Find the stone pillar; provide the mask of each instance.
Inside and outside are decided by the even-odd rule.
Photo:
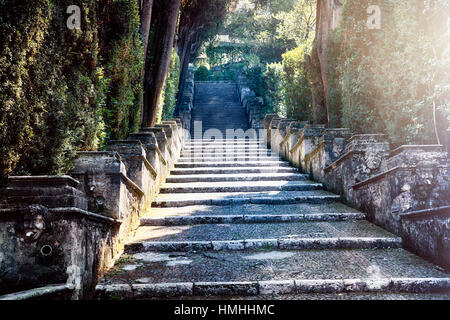
[[[300,133],[299,138],[298,146],[299,150],[299,161],[300,169],[306,173],[310,173],[310,167],[306,167],[306,163],[305,158],[320,144],[320,139],[323,134],[325,126],[316,125],[314,127],[306,125]]]
[[[154,133],[150,132],[146,133],[142,132],[140,133],[131,134],[129,138],[131,140],[139,140],[143,145],[146,152],[147,159],[156,172],[156,178],[155,190],[158,190],[160,185],[166,177],[168,170],[168,165],[167,161],[162,153],[159,148],[157,140]]]
[[[111,151],[119,153],[126,169],[127,176],[138,186],[139,186],[144,193],[145,199],[143,207],[143,211],[151,204],[152,196],[155,192],[154,187],[157,173],[148,161],[147,158],[146,152],[141,142],[137,140],[126,140],[122,141],[111,141],[107,147],[107,151]]]
[[[289,144],[290,132],[289,127],[290,129],[291,124],[295,122],[295,120],[291,119],[284,119],[279,122],[277,130],[278,133],[276,139],[275,143],[279,146],[279,155],[286,160],[289,160],[290,151]]]
[[[138,215],[140,200],[143,195],[143,191],[133,182],[126,176],[126,169],[119,154],[115,152],[79,152],[74,162],[74,169],[71,175],[80,181],[82,190],[86,193],[88,200],[89,211],[99,213],[114,219],[123,220],[129,219],[133,215]]]
[[[272,120],[273,119],[279,116],[276,114],[268,114],[264,117],[263,124],[264,129],[266,132],[264,138],[264,140],[268,147],[270,148],[270,140],[271,142],[270,135],[270,124]]]
[[[172,156],[172,150],[170,149],[169,142],[166,135],[164,128],[157,128],[153,127],[155,128],[142,128],[140,132],[141,133],[153,133],[157,141],[158,146],[168,166],[170,160]]]

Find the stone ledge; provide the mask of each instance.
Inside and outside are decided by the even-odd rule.
[[[28,187],[32,186],[34,187],[49,186],[56,187],[69,186],[75,188],[79,186],[80,182],[72,177],[67,175],[61,176],[11,176],[7,178],[11,186],[18,187]]]
[[[373,176],[363,181],[357,183],[349,187],[354,189],[358,189],[362,187],[375,182],[381,179],[390,174],[396,173],[398,171],[413,171],[419,168],[419,166],[399,166],[385,171],[379,174]],[[436,166],[433,168],[441,168],[450,169],[450,166]]]
[[[81,214],[81,215],[93,220],[99,220],[103,222],[114,224],[120,224],[123,222],[120,220],[116,219],[105,216],[88,211],[83,210],[78,208],[53,208],[48,210],[51,211],[49,212],[56,214],[68,215],[69,214]]]
[[[43,287],[18,292],[4,295],[0,297],[0,301],[6,301],[29,300],[38,298],[42,299],[43,298],[49,298],[49,296],[60,294],[70,294],[74,289],[66,284],[53,284],[55,285],[50,285]]]
[[[340,163],[347,159],[349,157],[355,154],[364,154],[364,151],[356,150],[357,151],[353,150],[347,152],[342,155],[336,160],[332,163],[326,167],[324,168],[324,172],[326,172],[326,173],[334,169],[340,165]]]
[[[390,152],[389,157],[392,157],[401,153],[402,152],[406,151],[421,152],[443,152],[445,148],[441,145],[403,145],[395,149]]]
[[[438,217],[442,216],[450,218],[450,206],[442,206],[444,207],[431,208],[427,209],[408,212],[401,213],[400,215],[402,219],[426,219]]]
[[[56,215],[60,215],[63,217],[70,215],[79,215],[87,218],[92,220],[99,221],[109,224],[121,224],[123,221],[105,216],[78,208],[74,207],[60,207],[58,208],[48,208],[49,212]],[[12,208],[4,209],[0,209],[0,221],[4,217],[14,215],[27,213],[28,209],[25,207],[23,208],[18,208],[16,209]]]

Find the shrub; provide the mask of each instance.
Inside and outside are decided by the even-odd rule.
[[[341,115],[342,123],[357,132],[370,133],[387,133],[394,147],[401,144],[416,143],[435,143],[433,111],[433,102],[438,105],[437,109],[444,113],[448,110],[449,90],[448,56],[450,39],[447,25],[450,9],[450,3],[441,0],[433,1],[433,7],[426,1],[364,0],[360,1],[353,0],[345,2],[340,26],[328,44],[330,65],[329,80],[330,86],[328,96],[331,115],[337,116]],[[371,30],[366,27],[367,16],[362,8],[371,5],[379,5],[382,12],[382,26],[380,30]],[[448,128],[448,118],[446,125],[440,125]]]
[[[266,66],[266,70],[264,74],[264,109],[263,111],[265,114],[270,113],[277,113],[281,115],[285,116],[286,114],[283,103],[283,96],[282,91],[283,85],[282,81],[283,71],[283,67],[281,63],[273,63]]]
[[[304,47],[299,47],[283,54],[283,94],[283,104],[285,107],[287,117],[299,120],[310,120],[311,116],[311,85],[307,75],[304,60]]]
[[[247,78],[249,88],[258,96],[263,97],[264,95],[264,84],[263,67],[260,65],[256,65],[245,70],[245,74]]]
[[[196,70],[195,75],[196,82],[197,81],[208,81],[209,79],[210,73],[209,69],[205,66],[201,66]]]
[[[71,161],[78,150],[96,150],[108,136],[123,137],[134,125],[141,93],[140,82],[141,58],[139,54],[140,42],[137,27],[138,18],[136,1],[52,0],[5,0],[0,2],[0,32],[2,36],[0,42],[0,115],[1,164],[0,175],[3,181],[6,176],[12,174],[62,174],[71,170]],[[70,30],[66,27],[67,7],[75,4],[82,8],[82,30]]]
[[[178,90],[178,86],[180,78],[180,60],[177,54],[175,48],[172,52],[170,66],[168,76],[166,82],[164,93],[164,102],[162,112],[162,119],[165,120],[172,118],[174,114],[176,103],[176,98]]]

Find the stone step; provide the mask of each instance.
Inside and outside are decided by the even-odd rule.
[[[200,182],[214,182],[237,181],[235,182],[244,181],[277,181],[281,180],[290,181],[302,181],[308,179],[308,175],[304,174],[294,173],[244,173],[242,174],[203,174],[181,175],[177,175],[169,176],[166,180],[167,183],[177,183]]]
[[[199,297],[203,298],[208,297],[258,297],[262,298],[280,296],[279,299],[284,299],[289,295],[295,297],[288,300],[365,300],[402,300],[439,299],[446,300],[450,299],[450,278],[400,278],[386,278],[376,279],[370,278],[360,279],[303,279],[248,281],[234,282],[229,281],[217,282],[183,282],[161,283],[145,283],[149,278],[142,278],[130,284],[121,283],[109,284],[101,284],[96,286],[96,298],[104,300],[112,299],[116,300],[118,296],[123,300],[162,298]],[[230,310],[235,314],[234,309]]]
[[[229,192],[253,192],[276,191],[304,191],[319,190],[323,188],[322,183],[315,183],[311,181],[239,181],[237,182],[203,182],[181,183],[165,183],[160,189],[160,194],[181,193],[206,193]]]
[[[105,276],[100,285],[111,286],[146,284],[164,284],[185,282],[194,283],[214,282],[240,283],[267,281],[292,281],[298,280],[297,292],[331,293],[356,291],[401,292],[449,292],[450,286],[448,275],[424,260],[405,250],[399,248],[371,250],[364,249],[320,250],[213,251],[164,253],[158,252],[144,252],[131,255],[127,263],[118,265]],[[308,283],[314,286],[307,290]],[[273,293],[263,289],[262,293]],[[259,290],[254,294],[262,294]]]
[[[197,144],[186,144],[185,143],[184,148],[188,148],[192,149],[193,148],[258,148],[265,149],[266,147],[265,145],[256,143],[250,143],[252,144],[246,143],[238,143],[240,144],[234,143],[226,143],[228,144],[220,143],[199,143]]]
[[[221,161],[230,162],[242,162],[249,161],[247,162],[260,161],[276,161],[280,159],[280,157],[276,156],[272,156],[270,157],[262,155],[258,156],[234,156],[231,154],[229,154],[225,156],[207,157],[183,157],[179,158],[178,163],[191,162],[216,162]]]
[[[213,241],[155,241],[137,242],[126,245],[125,250],[126,254],[142,252],[186,252],[193,251],[197,252],[202,251],[230,251],[253,250],[266,250],[270,249],[283,250],[318,250],[331,249],[335,250],[350,249],[375,249],[402,248],[402,238],[308,238],[286,239],[262,239],[231,240]]]
[[[279,157],[278,153],[267,151],[251,151],[247,152],[243,151],[238,151],[222,152],[219,150],[217,152],[213,152],[191,151],[182,151],[180,159],[186,158],[199,157],[205,158],[212,157],[226,157],[230,156],[237,157],[254,157],[258,156],[259,157],[263,156],[272,157]]]
[[[251,153],[249,152],[258,153],[271,152],[271,151],[263,147],[253,146],[225,146],[221,147],[217,146],[198,146],[194,147],[184,147],[182,151],[183,152],[188,152],[217,153]]]
[[[264,192],[249,192],[229,193],[225,192],[219,193],[204,193],[196,194],[188,193],[166,194],[160,194],[151,206],[156,207],[173,207],[199,205],[214,205],[218,206],[229,205],[258,204],[270,204],[274,205],[281,204],[310,203],[321,203],[340,200],[340,196],[323,191],[268,191]]]
[[[210,175],[225,174],[229,175],[234,174],[253,174],[286,173],[297,173],[300,171],[296,168],[290,167],[241,167],[237,168],[233,167],[203,167],[197,168],[175,168],[170,171],[171,176],[196,175]]]
[[[220,145],[218,146],[233,145],[231,146],[240,145],[246,146],[249,145],[261,146],[266,146],[263,140],[257,140],[253,139],[247,140],[243,139],[235,140],[230,139],[228,140],[195,140],[185,141],[185,146],[213,146]]]
[[[206,224],[227,224],[250,223],[282,223],[305,222],[321,222],[357,220],[363,220],[367,218],[364,213],[313,213],[311,214],[287,214],[283,215],[279,214],[241,215],[220,215],[216,214],[210,215],[192,215],[159,217],[142,217],[140,220],[140,226],[180,226]]]
[[[227,241],[245,243],[254,246],[253,242],[258,243],[268,243],[275,248],[288,249],[290,245],[297,246],[305,241],[307,246],[315,246],[311,239],[319,241],[321,246],[331,246],[348,245],[348,242],[334,243],[332,239],[355,239],[356,243],[360,239],[386,239],[390,243],[398,243],[398,237],[365,220],[334,221],[319,222],[315,221],[301,222],[293,222],[288,224],[276,223],[252,223],[251,219],[260,219],[260,216],[249,215],[250,222],[246,223],[202,224],[197,225],[169,226],[164,227],[156,226],[141,226],[136,230],[133,241],[130,245],[132,249],[136,243],[159,242],[163,243],[168,242],[194,242]],[[260,241],[245,239],[266,239]]]
[[[234,167],[232,168],[241,167],[290,167],[290,163],[283,161],[278,161],[272,160],[274,161],[233,161],[227,162],[223,161],[217,162],[180,162],[175,164],[175,168],[195,168],[216,167]]]
[[[314,204],[308,203],[302,203],[278,205],[260,204],[249,204],[221,206],[203,205],[163,208],[151,207],[144,216],[150,218],[163,219],[172,217],[201,216],[223,216],[230,215],[259,216],[276,215],[280,216],[295,215],[315,216],[318,217],[325,215],[330,216],[343,215],[341,220],[345,220],[346,215],[354,214],[364,216],[364,213],[358,211],[347,206],[340,202],[327,202]],[[314,218],[306,218],[309,220],[314,220]]]
[[[207,144],[210,143],[227,143],[231,142],[232,143],[238,142],[243,142],[250,143],[248,142],[254,143],[265,144],[264,140],[260,139],[250,138],[245,138],[225,139],[197,139],[193,138],[195,139],[185,140],[185,144],[192,143],[190,144],[203,143]]]

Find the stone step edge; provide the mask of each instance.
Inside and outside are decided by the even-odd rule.
[[[180,159],[206,158],[236,158],[240,157],[244,158],[255,157],[265,157],[270,159],[280,157],[280,155],[276,153],[272,152],[241,152],[243,151],[237,152],[230,152],[226,153],[222,152],[218,153],[207,153],[196,151],[191,152],[187,151],[188,152],[182,152]]]
[[[270,166],[266,167],[256,166],[251,166],[247,167],[206,167],[184,168],[175,168],[171,170],[171,172],[182,173],[189,173],[195,171],[205,171],[205,174],[214,173],[218,171],[226,171],[228,172],[223,174],[236,174],[235,171],[240,171],[238,172],[246,171],[250,171],[250,173],[267,173],[263,171],[274,171],[270,173],[296,173],[297,173],[309,176],[309,174],[301,173],[297,168],[291,167],[282,167]],[[284,170],[283,172],[278,172],[278,170]]]
[[[218,296],[250,296],[282,294],[314,294],[337,293],[377,293],[381,292],[392,293],[439,293],[450,292],[450,278],[390,278],[372,279],[303,279],[260,281],[212,282],[188,282],[144,284],[112,284],[104,285],[100,284],[96,286],[96,295],[106,298],[110,295],[125,295],[121,298],[181,296],[203,296],[207,295]]]
[[[278,167],[273,166],[269,167],[241,167],[237,168],[233,167],[205,167],[183,168],[176,168],[172,169],[170,173],[170,177],[202,174],[203,175],[227,175],[251,173],[257,173],[261,174],[268,173],[297,173],[301,174],[298,169],[287,167]],[[309,177],[309,175],[305,174],[304,175]],[[186,168],[188,170],[182,170]]]
[[[179,226],[188,225],[211,224],[230,224],[253,223],[281,223],[304,222],[338,221],[359,220],[365,220],[367,216],[363,213],[353,213],[328,213],[306,214],[285,214],[273,215],[269,214],[251,215],[209,215],[187,216],[179,216],[158,218],[146,217],[140,218],[140,226]]]
[[[266,157],[262,156],[260,157],[244,157],[240,158],[232,157],[226,157],[204,158],[181,158],[176,162],[179,163],[191,163],[193,162],[197,163],[224,162],[242,162],[249,161],[247,162],[254,161],[277,161],[281,158],[277,157]]]
[[[235,176],[228,174],[217,174],[213,175],[209,174],[205,174],[205,176],[198,176],[201,174],[185,175],[178,175],[170,176],[166,179],[166,183],[193,183],[232,182],[240,182],[244,181],[248,182],[275,181],[305,181],[309,180],[309,175],[297,174],[281,173],[284,175],[274,176],[267,176],[267,173],[263,173],[253,176]]]
[[[331,237],[329,238],[307,238],[285,239],[256,239],[234,240],[200,241],[146,241],[132,242],[125,245],[125,252],[129,254],[152,251],[159,252],[173,252],[177,251],[181,252],[196,251],[225,251],[248,250],[314,250],[337,249],[377,249],[402,248],[402,239],[399,237]]]
[[[206,193],[210,192],[214,193],[223,192],[254,192],[277,191],[315,191],[323,189],[323,185],[319,183],[300,184],[296,185],[266,186],[251,185],[245,186],[204,186],[206,187],[198,186],[183,186],[183,184],[190,184],[188,183],[172,183],[177,185],[175,186],[164,186],[160,188],[160,194],[190,193]]]
[[[262,204],[281,205],[285,204],[308,203],[312,204],[330,202],[339,201],[341,197],[338,195],[330,195],[328,196],[312,196],[296,197],[284,198],[262,197],[243,197],[220,199],[206,199],[188,200],[190,199],[182,200],[157,200],[152,203],[152,206],[160,208],[165,207],[179,207],[197,205],[213,205],[220,206],[231,205],[254,204]]]

